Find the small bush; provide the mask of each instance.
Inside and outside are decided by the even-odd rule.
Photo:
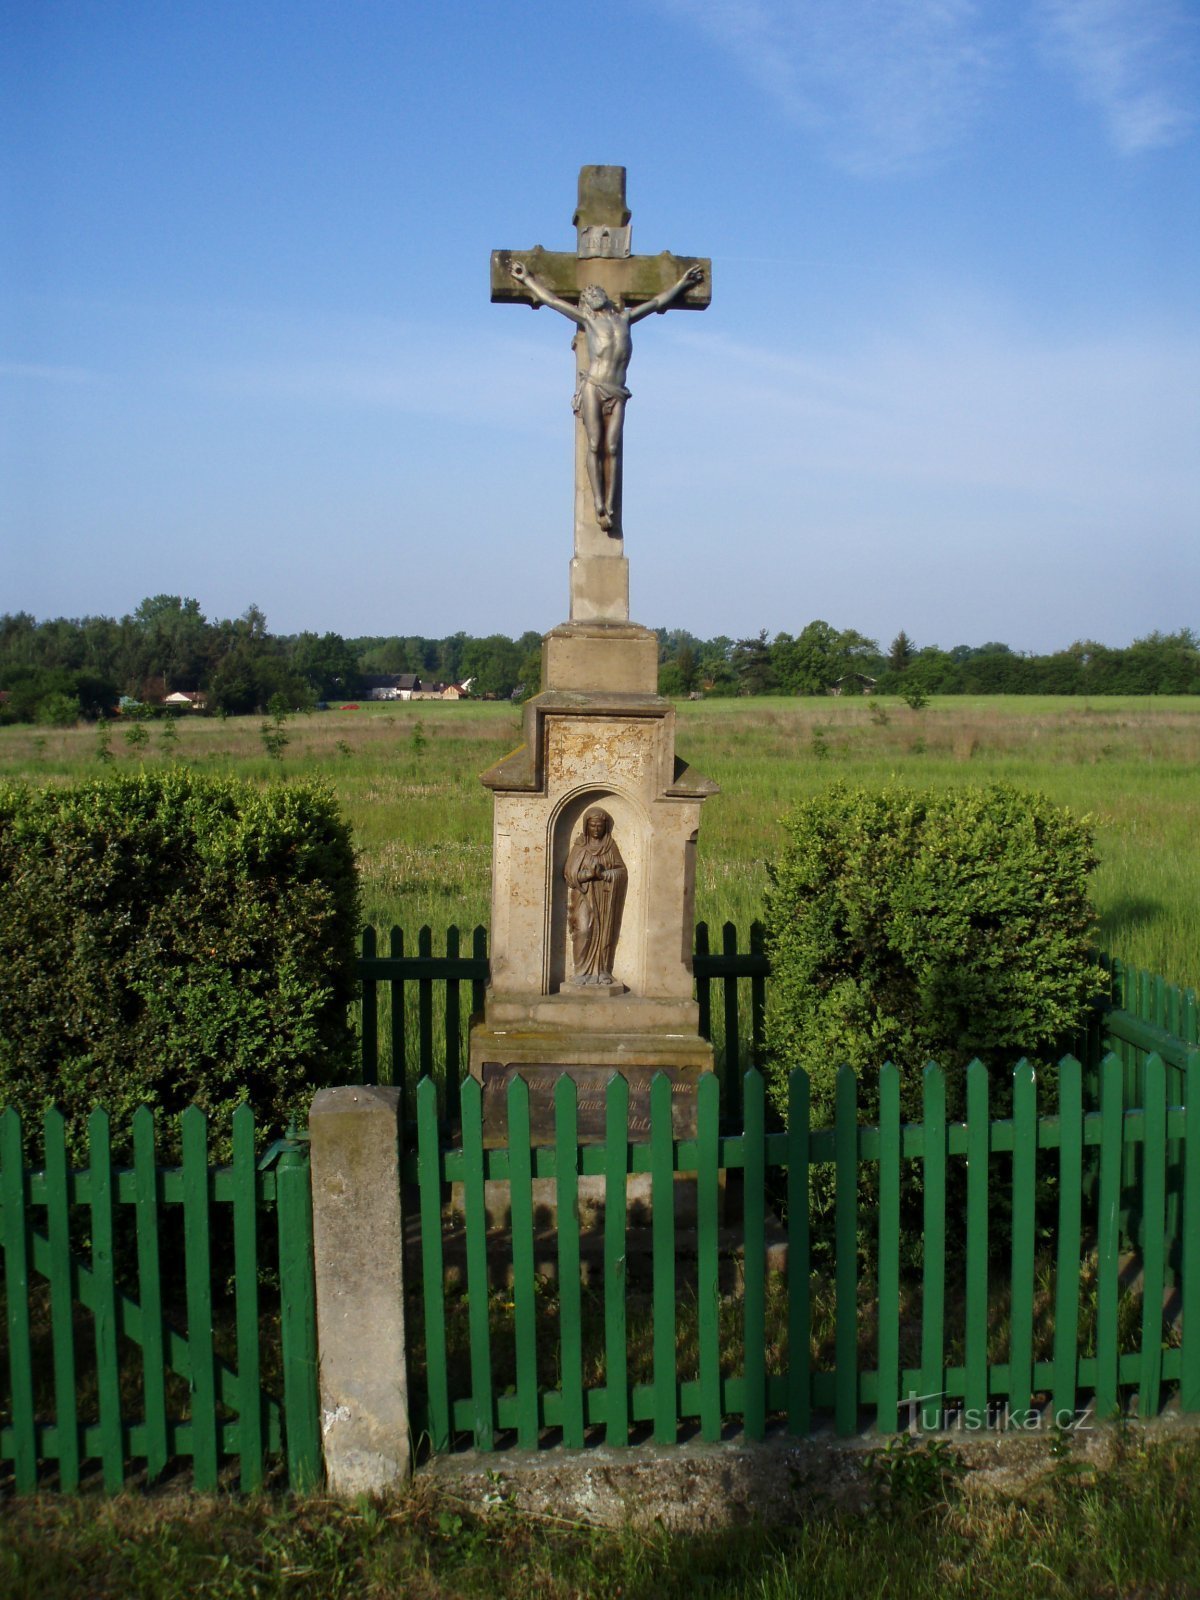
[[[73,1149],[82,1150],[85,1118],[99,1104],[113,1114],[114,1134],[127,1135],[129,1113],[142,1103],[173,1115],[193,1102],[221,1119],[246,1100],[255,1107],[264,1138],[304,1107],[314,1085],[342,1078],[353,1057],[346,1008],[354,987],[353,942],[358,920],[358,888],[349,831],[327,790],[300,784],[260,791],[247,784],[177,771],[103,779],[56,791],[0,786],[0,1105],[16,1106],[35,1136],[43,1109],[56,1102],[66,1112]],[[176,1126],[162,1117],[164,1138]]]
[[[832,1111],[836,1069],[846,1061],[863,1075],[861,1102],[870,1113],[877,1069],[888,1059],[903,1070],[903,1112],[914,1120],[920,1117],[921,1070],[931,1058],[948,1070],[951,1115],[961,1114],[963,1069],[976,1055],[990,1066],[1009,1068],[1021,1055],[1054,1057],[1080,1027],[1106,983],[1089,947],[1094,918],[1086,881],[1096,862],[1090,825],[1039,796],[998,785],[922,793],[895,786],[876,792],[839,785],[797,807],[787,821],[789,841],[767,894],[768,943],[774,969],[768,1032],[777,1104],[785,1105],[787,1072],[800,1065],[810,1074],[814,1112],[823,1120]]]

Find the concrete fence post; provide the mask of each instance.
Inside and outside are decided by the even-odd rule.
[[[314,1099],[309,1118],[322,1435],[328,1486],[334,1494],[348,1496],[380,1492],[405,1480],[412,1470],[405,1343],[403,1240],[400,1188],[400,1090],[388,1087],[348,1086],[321,1090]]]

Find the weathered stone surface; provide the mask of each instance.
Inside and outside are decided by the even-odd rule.
[[[357,1086],[322,1090],[315,1097],[309,1117],[323,1443],[328,1483],[332,1493],[347,1496],[379,1492],[407,1477],[412,1467],[404,1341],[403,1242],[399,1173],[400,1090]]]
[[[496,1495],[521,1512],[607,1527],[702,1532],[754,1523],[786,1526],[810,1508],[830,1506],[866,1512],[874,1504],[874,1492],[865,1472],[871,1454],[887,1444],[883,1437],[870,1433],[845,1441],[824,1433],[802,1441],[778,1434],[759,1444],[735,1439],[723,1443],[575,1451],[553,1450],[501,1456],[471,1453],[434,1458],[424,1470],[433,1482],[480,1506],[496,1505]],[[1062,1439],[1049,1427],[1039,1433],[944,1433],[924,1436],[948,1444],[965,1467],[964,1493],[1019,1498],[1061,1465]],[[1170,1414],[1149,1424],[1089,1425],[1071,1434],[1070,1453],[1081,1469],[1105,1469],[1133,1439],[1151,1449],[1196,1432],[1197,1420]]]
[[[712,1047],[699,1036],[692,970],[695,852],[701,803],[716,787],[674,756],[674,707],[653,693],[583,687],[609,655],[630,682],[657,669],[655,636],[639,627],[563,625],[546,638],[553,685],[525,708],[526,743],[482,777],[494,793],[491,981],[484,1014],[472,1027],[469,1070],[482,1080],[485,1062],[509,1069],[544,1066],[546,1094],[560,1071],[601,1068],[646,1074],[663,1068],[680,1082],[679,1127],[694,1129],[694,1085],[713,1064]],[[569,896],[564,870],[585,813],[598,806],[610,818],[627,877],[609,987],[576,986],[568,924]],[[502,1144],[507,1126],[492,1094],[484,1139]],[[594,1071],[580,1077],[593,1087]]]
[[[681,791],[676,785],[673,706],[656,696],[551,692],[535,698],[526,709],[527,749],[483,776],[494,792],[492,931],[492,984],[496,995],[532,998],[559,994],[570,975],[565,862],[585,810],[600,805],[611,817],[629,878],[612,976],[635,997],[692,1002],[691,948],[694,911],[695,842],[704,787],[693,780]],[[598,1000],[594,1026],[605,1030],[620,1026],[611,1015],[612,1001]]]
[[[675,305],[682,310],[705,310],[711,302],[711,258],[679,256],[667,251],[654,255],[638,255],[615,261],[581,258],[574,252],[547,251],[539,245],[527,250],[501,248],[490,253],[490,298],[493,303],[531,304],[530,295],[510,276],[510,262],[520,260],[562,299],[573,300],[587,284],[594,281],[613,294],[620,294],[626,305],[641,304],[661,293],[693,265],[705,267],[704,281],[688,288]]]
[[[672,1125],[675,1139],[695,1138],[697,1070],[659,1065],[654,1067],[506,1062],[483,1062],[482,1069],[484,1122],[495,1144],[507,1142],[507,1091],[514,1077],[520,1074],[530,1089],[531,1142],[538,1145],[555,1142],[555,1089],[563,1071],[569,1071],[577,1089],[577,1130],[579,1143],[604,1142],[606,1122],[606,1094],[615,1069],[623,1075],[629,1085],[628,1128],[631,1141],[649,1139],[651,1082],[662,1072],[672,1082]]]
[[[544,690],[589,691],[601,684],[607,693],[657,695],[658,661],[658,640],[653,631],[630,623],[604,621],[597,608],[597,617],[561,624],[542,637],[542,682]],[[577,587],[572,583],[573,607]]]

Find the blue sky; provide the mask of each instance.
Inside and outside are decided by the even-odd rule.
[[[488,256],[495,246],[570,248],[578,167],[593,161],[626,165],[635,250],[712,256],[713,304],[705,314],[657,317],[638,328],[626,430],[625,522],[635,620],[703,634],[796,631],[815,616],[878,638],[1055,649],[1083,637],[1120,645],[1155,628],[1200,627],[1200,7],[1188,0],[622,0],[581,10],[446,3],[9,0],[0,43],[3,223],[0,244],[0,610],[121,614],[158,591],[194,595],[211,617],[262,605],[274,630],[389,634],[545,630],[566,616],[571,533],[571,330],[557,317],[488,303]]]

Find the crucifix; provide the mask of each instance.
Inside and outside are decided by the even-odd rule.
[[[630,213],[625,198],[625,168],[613,166],[583,166],[579,174],[576,252],[496,250],[491,257],[491,301],[549,307],[575,323],[576,384],[573,405],[576,416],[575,540],[571,574],[571,621],[628,621],[628,571],[623,549],[621,481],[624,410],[631,393],[625,383],[632,347],[631,325],[652,313],[674,308],[703,310],[711,301],[711,261],[671,255],[639,256],[631,253]]]

